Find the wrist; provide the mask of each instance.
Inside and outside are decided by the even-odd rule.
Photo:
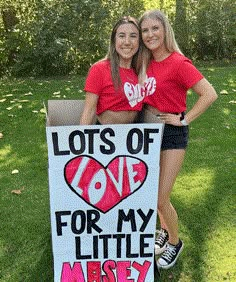
[[[188,126],[189,125],[185,118],[186,117],[182,117],[181,116],[180,121],[183,127],[184,126]]]

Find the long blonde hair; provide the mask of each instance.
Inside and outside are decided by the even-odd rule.
[[[183,54],[180,49],[177,42],[176,43],[175,35],[173,29],[164,13],[159,10],[149,10],[151,11],[146,11],[141,17],[139,21],[140,30],[141,28],[142,22],[146,19],[151,18],[151,19],[160,21],[164,29],[165,34],[165,38],[164,43],[167,50],[167,51],[171,53],[175,51],[181,54]],[[139,75],[141,81],[143,82],[146,76],[146,71],[151,59],[153,58],[152,52],[145,46],[143,42],[142,41],[140,48],[140,52],[138,58],[137,64],[137,68]]]

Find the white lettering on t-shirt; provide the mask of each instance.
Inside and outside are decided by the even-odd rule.
[[[124,92],[128,100],[131,107],[133,107],[135,106],[145,98],[145,96],[149,96],[153,94],[155,92],[156,86],[156,81],[154,77],[148,77],[150,78],[146,78],[146,79],[143,86],[142,86],[139,84],[133,85],[132,83],[128,82],[127,81],[124,85]]]
[[[155,92],[156,88],[156,79],[153,77],[147,77],[145,80],[144,84],[146,95],[146,96],[150,96],[151,95]]]

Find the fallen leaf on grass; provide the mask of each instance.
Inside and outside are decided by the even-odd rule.
[[[220,94],[224,95],[228,95],[228,91],[227,90],[223,90],[219,92],[221,93]]]
[[[234,100],[229,101],[230,104],[236,104],[236,101]]]
[[[0,139],[4,138],[3,137],[3,133],[0,132]]]
[[[19,170],[15,169],[10,173],[13,174],[18,174],[19,172]]]
[[[41,108],[43,109],[40,109],[40,113],[46,113],[46,109],[45,108]]]
[[[53,95],[57,95],[61,93],[60,91],[56,91],[58,92],[54,92]]]
[[[32,92],[27,92],[29,93],[25,93],[24,96],[32,96],[33,95]]]
[[[11,193],[13,194],[17,194],[17,195],[21,194],[21,190],[12,190]]]
[[[7,100],[5,99],[1,99],[0,102],[1,103],[5,102]]]
[[[24,189],[24,187],[20,188],[22,189],[12,190],[11,193],[13,194],[20,195]]]
[[[18,102],[22,103],[26,103],[30,101],[28,100],[24,99],[26,100],[18,100]]]

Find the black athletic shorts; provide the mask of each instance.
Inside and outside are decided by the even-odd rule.
[[[184,149],[187,147],[188,141],[188,126],[177,126],[166,124],[165,123],[164,129],[162,142],[161,146],[161,150],[176,149]]]

